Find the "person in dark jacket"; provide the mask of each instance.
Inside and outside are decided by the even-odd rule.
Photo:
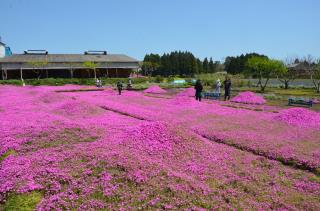
[[[121,95],[121,93],[123,86],[121,82],[119,80],[117,83],[117,87],[119,95]]]
[[[225,92],[224,98],[225,102],[226,100],[230,100],[231,83],[231,81],[229,77],[227,75],[226,78],[223,84],[224,84],[224,88]]]
[[[195,94],[196,100],[202,101],[201,100],[203,87],[201,81],[199,80],[197,80],[194,89],[195,87],[196,92]]]

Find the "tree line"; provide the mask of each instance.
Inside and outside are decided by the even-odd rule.
[[[145,55],[142,65],[142,71],[144,75],[154,76],[158,75],[167,77],[168,76],[178,75],[183,76],[192,76],[203,73],[213,73],[223,71],[225,71],[229,74],[242,74],[247,77],[256,78],[258,79],[258,85],[261,91],[264,91],[268,83],[270,78],[278,78],[284,85],[286,89],[289,87],[289,83],[302,76],[305,77],[309,77],[312,81],[317,92],[320,93],[320,60],[317,60],[311,56],[308,56],[304,58],[296,58],[283,61],[268,58],[268,56],[256,53],[241,54],[240,56],[230,56],[226,57],[224,63],[206,58],[202,60],[194,56],[191,52],[185,51],[175,51],[170,53],[165,53],[161,56],[158,54],[149,54]],[[300,65],[303,67],[296,68],[294,67]]]
[[[175,51],[170,53],[165,53],[161,56],[158,54],[149,54],[145,55],[142,66],[142,71],[144,75],[157,76],[155,75],[166,76],[178,75],[183,76],[194,76],[195,74],[206,73],[214,73],[223,70],[220,61],[215,61],[211,58],[205,58],[201,60],[195,57],[191,52],[185,51]]]

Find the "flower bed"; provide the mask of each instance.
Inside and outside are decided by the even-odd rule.
[[[295,125],[303,127],[315,127],[319,129],[320,129],[320,114],[317,112],[311,111],[307,109],[303,108],[289,108],[291,109],[282,110],[279,114],[275,116],[275,119],[292,125]]]
[[[294,125],[277,122],[274,114],[222,107],[216,104],[199,103],[193,104],[186,103],[178,104],[172,100],[151,98],[135,92],[125,92],[120,96],[110,92],[54,93],[51,87],[43,88],[0,86],[0,97],[7,100],[0,101],[0,211],[13,197],[25,194],[39,193],[40,201],[35,208],[39,210],[57,210],[68,209],[83,210],[114,209],[118,210],[149,209],[197,210],[206,209],[246,209],[263,210],[276,209],[320,210],[320,182],[314,174],[282,165],[282,164],[227,145],[213,142],[200,136],[216,136],[232,143],[241,144],[266,151],[275,152],[275,156],[284,155],[276,150],[277,146],[291,130],[295,132],[287,139],[295,141],[287,142],[287,153],[294,153],[299,158],[304,158],[302,152],[310,154],[308,138],[319,133],[314,129],[310,131]],[[297,151],[298,146],[297,138],[301,139],[303,130],[307,148],[303,151]],[[319,148],[311,147],[315,156],[319,161]],[[264,125],[258,125],[256,120],[263,121]],[[115,111],[100,109],[104,106]]]
[[[167,121],[174,124],[184,125],[187,128],[213,140],[219,139],[221,142],[241,148],[258,154],[262,154],[272,159],[281,161],[288,164],[298,166],[315,171],[320,167],[320,161],[315,155],[315,151],[319,149],[320,131],[314,127],[308,128],[302,127],[298,125],[287,124],[277,118],[278,113],[270,112],[266,112],[261,109],[257,110],[259,111],[221,106],[217,103],[212,103],[198,102],[190,97],[177,97],[171,100],[163,99],[154,99],[147,97],[106,98],[102,103],[112,109],[136,116],[137,118],[149,120],[158,120]],[[281,110],[276,111],[281,113]]]
[[[151,86],[147,89],[142,92],[146,93],[159,94],[167,93],[167,91],[163,89],[156,85],[153,85]]]
[[[238,95],[231,99],[232,102],[242,103],[249,104],[254,104],[261,105],[266,103],[266,100],[261,96],[259,96],[252,92],[248,91],[244,92],[242,92],[238,94]]]
[[[188,88],[180,92],[175,96],[179,97],[194,97],[195,95],[195,89],[193,87],[189,87],[191,88]]]

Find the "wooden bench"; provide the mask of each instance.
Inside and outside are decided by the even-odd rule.
[[[288,104],[289,106],[294,105],[304,105],[310,107],[312,107],[313,103],[312,100],[307,100],[303,98],[289,98],[288,100]]]
[[[206,99],[212,99],[216,100],[220,99],[220,95],[218,93],[204,92],[203,94],[203,98]]]

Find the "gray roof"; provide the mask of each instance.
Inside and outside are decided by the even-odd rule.
[[[74,63],[81,62],[89,61],[96,62],[118,62],[122,63],[131,62],[138,62],[138,60],[122,54],[115,54],[99,55],[95,55],[73,54],[50,54],[46,55],[36,54],[13,54],[13,55],[6,57],[0,59],[0,63],[24,63],[32,61],[46,61],[50,63],[61,63],[76,62]]]
[[[287,65],[288,68],[293,68],[297,67],[300,63],[295,63]]]
[[[313,64],[311,64],[309,65],[303,62],[298,62],[300,63],[296,63],[288,65],[287,64],[287,68],[292,69],[308,69],[313,66],[315,65]]]

